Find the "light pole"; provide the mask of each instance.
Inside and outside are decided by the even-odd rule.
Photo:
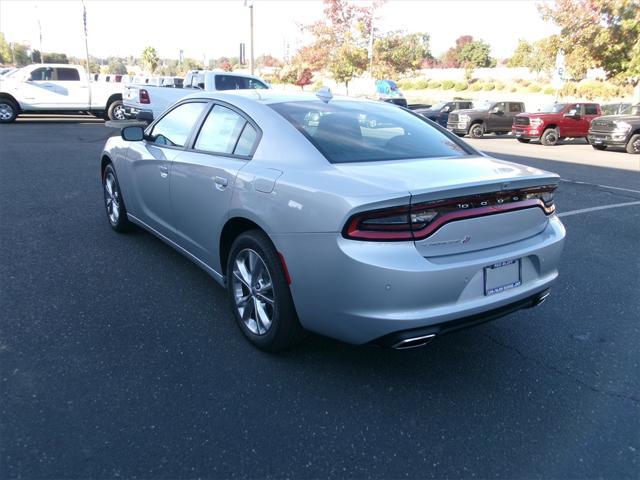
[[[253,18],[253,14],[254,0],[245,0],[245,6],[249,6],[250,20],[250,72],[253,76],[255,70],[254,55],[254,39]]]

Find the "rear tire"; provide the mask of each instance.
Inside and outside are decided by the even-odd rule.
[[[259,349],[272,352],[292,347],[302,340],[306,335],[298,320],[291,294],[279,254],[266,234],[259,230],[251,230],[240,234],[232,244],[226,268],[228,297],[237,323],[246,338]]]
[[[557,144],[560,138],[558,130],[554,128],[547,128],[543,133],[540,140],[543,146],[553,146]]]
[[[607,146],[605,145],[592,145],[593,149],[601,151],[603,151],[607,149]]]
[[[484,129],[483,124],[479,123],[476,123],[471,126],[469,130],[469,134],[472,138],[476,138],[477,139],[482,138],[482,137],[484,133]]]
[[[632,154],[640,154],[640,134],[635,134],[633,135],[632,135],[629,141],[626,146],[626,149],[627,153]]]
[[[531,139],[525,138],[517,138],[518,142],[523,143],[530,143]]]
[[[113,165],[110,162],[104,169],[102,178],[105,207],[109,223],[115,231],[122,233],[130,230],[132,226],[127,217],[127,213],[124,201]]]
[[[112,120],[126,120],[125,112],[125,108],[122,100],[114,100],[109,106],[107,112],[107,118],[105,119]]]
[[[0,101],[0,123],[10,123],[14,122],[18,115],[19,108],[17,104],[10,99],[2,98]]]

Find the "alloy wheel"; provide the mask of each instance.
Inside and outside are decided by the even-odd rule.
[[[120,217],[120,196],[117,184],[113,173],[109,171],[105,176],[104,185],[104,190],[105,204],[110,222],[114,225],[117,224]]]
[[[0,120],[2,120],[6,121],[10,119],[11,119],[14,114],[14,110],[12,106],[8,103],[0,103]]]
[[[237,255],[233,264],[232,288],[236,307],[239,315],[247,329],[255,335],[265,335],[269,330],[273,321],[275,304],[272,279],[264,261],[256,251],[248,248],[240,251]]]
[[[125,114],[125,108],[123,105],[119,105],[113,109],[113,115],[114,119],[119,120],[124,120],[126,119]]]

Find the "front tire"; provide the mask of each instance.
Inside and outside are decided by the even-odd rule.
[[[109,106],[107,112],[107,116],[108,120],[126,120],[125,112],[125,108],[122,100],[114,100]]]
[[[260,230],[251,230],[242,234],[233,242],[227,264],[227,279],[229,300],[238,325],[246,338],[259,349],[272,352],[288,348],[300,342],[304,337],[304,332],[298,320],[288,284],[279,255],[269,238]]]
[[[116,231],[121,233],[130,230],[132,225],[128,219],[125,205],[114,168],[112,164],[108,164],[105,168],[103,174],[103,189],[106,213],[111,227]]]
[[[640,134],[636,134],[632,135],[629,141],[626,146],[626,152],[630,154],[640,154]]]
[[[18,115],[19,108],[17,104],[11,100],[2,98],[4,99],[0,99],[0,123],[10,123],[14,122]]]
[[[541,141],[542,145],[547,146],[553,146],[557,144],[560,138],[558,130],[554,128],[547,128],[543,133],[541,137]]]
[[[469,132],[470,136],[477,139],[482,138],[482,137],[484,133],[484,128],[482,124],[480,123],[476,123],[470,127]]]

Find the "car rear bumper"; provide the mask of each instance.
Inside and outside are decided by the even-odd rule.
[[[413,242],[363,242],[344,239],[339,233],[276,235],[272,237],[277,248],[284,256],[292,280],[291,291],[301,323],[308,330],[355,344],[379,342],[383,337],[411,330],[429,328],[433,330],[444,329],[450,322],[481,315],[496,310],[516,305],[545,291],[558,275],[557,266],[563,246],[565,230],[557,216],[551,216],[543,231],[531,237],[505,245],[459,254],[426,258],[420,255]],[[485,295],[484,268],[500,262],[521,259],[522,285],[489,296]]]

